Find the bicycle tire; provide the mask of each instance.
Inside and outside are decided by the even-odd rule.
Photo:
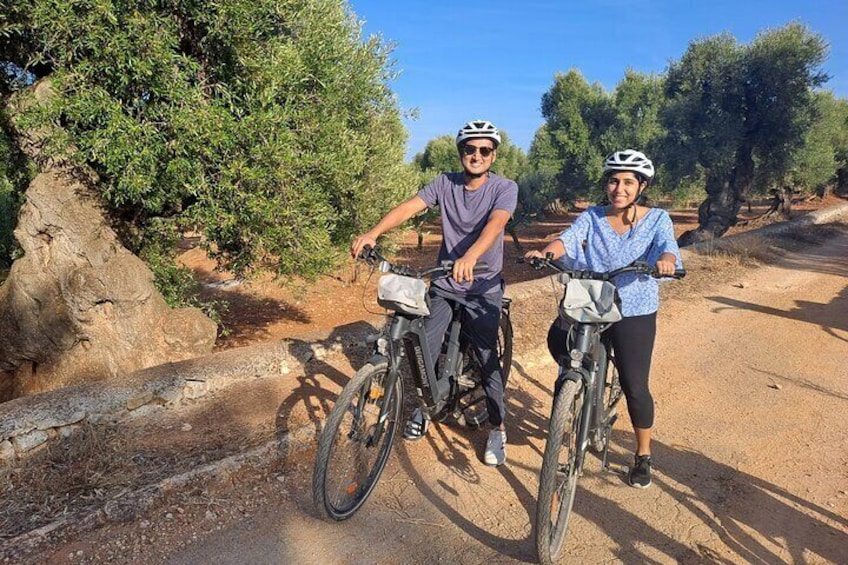
[[[463,352],[462,373],[472,371],[477,379],[481,382],[476,389],[470,391],[467,400],[474,403],[472,407],[462,411],[457,423],[463,424],[471,428],[478,428],[483,422],[488,421],[488,411],[485,399],[485,393],[482,388],[482,368],[477,358],[469,345]],[[510,373],[513,351],[513,332],[510,319],[506,312],[502,310],[499,322],[496,353],[501,371],[504,390]],[[439,421],[444,420],[447,415],[443,415],[441,419],[433,418]]]
[[[498,348],[497,352],[502,374],[502,381],[505,389],[510,374],[513,352],[513,330],[510,319],[506,312],[502,311],[499,323],[498,342]]]
[[[364,365],[343,389],[325,424],[320,436],[313,476],[313,500],[317,510],[324,519],[339,521],[349,518],[363,505],[373,490],[387,462],[401,417],[403,399],[401,378],[396,379],[390,399],[387,419],[379,423],[380,409],[388,394],[382,387],[388,372],[388,362]],[[382,432],[376,445],[368,444],[382,426]]]
[[[599,365],[602,369],[603,377],[603,388],[600,392],[598,401],[599,422],[609,422],[617,412],[617,403],[622,394],[616,366],[614,360],[609,354],[608,346],[602,346],[600,354]],[[589,433],[590,449],[596,453],[603,453],[609,438],[602,426]]]
[[[541,564],[548,565],[556,561],[562,549],[572,511],[579,472],[577,465],[577,435],[579,427],[583,395],[582,383],[578,381],[566,380],[554,400],[549,430],[541,467],[537,503],[535,537],[537,552]]]

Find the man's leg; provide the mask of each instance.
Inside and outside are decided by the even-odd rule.
[[[489,419],[492,429],[489,434],[484,455],[484,462],[488,465],[498,466],[504,464],[506,460],[505,404],[504,397],[505,386],[497,354],[497,344],[501,305],[502,291],[475,297],[470,297],[466,306],[465,330],[481,365],[484,390],[486,394]]]

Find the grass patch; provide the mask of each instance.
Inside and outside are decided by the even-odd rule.
[[[83,425],[66,440],[50,442],[38,452],[17,463],[0,469],[0,540],[6,540],[46,525],[69,514],[84,515],[102,508],[106,503],[132,491],[195,468],[210,461],[217,460],[266,441],[273,435],[269,430],[254,431],[252,436],[246,437],[235,432],[213,437],[207,437],[190,444],[155,439],[160,432],[148,430],[135,434],[114,425],[89,423]]]

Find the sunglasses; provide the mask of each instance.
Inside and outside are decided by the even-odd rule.
[[[479,151],[480,155],[484,158],[488,158],[495,150],[494,148],[486,147],[478,147],[470,145],[463,145],[461,149],[462,153],[466,156],[471,156]]]

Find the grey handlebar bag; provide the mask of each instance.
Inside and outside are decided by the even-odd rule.
[[[561,315],[573,321],[588,323],[602,323],[617,322],[622,318],[618,304],[619,301],[616,288],[613,282],[583,279],[571,279],[566,284],[565,294],[560,306]]]
[[[427,301],[427,285],[422,279],[394,274],[386,274],[381,277],[378,283],[377,301],[380,306],[390,309],[414,315],[428,316],[430,312]]]

